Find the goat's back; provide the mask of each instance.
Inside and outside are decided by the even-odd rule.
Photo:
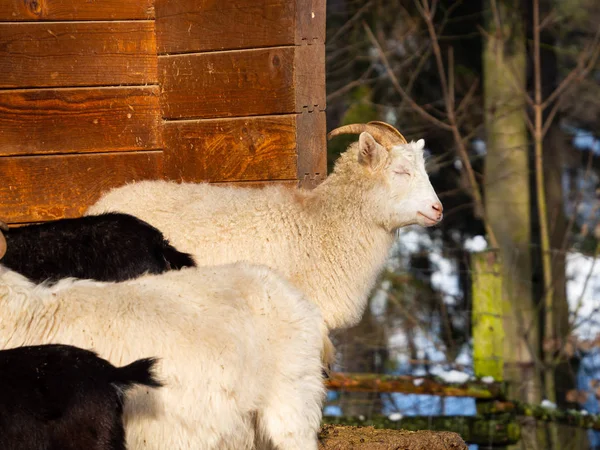
[[[65,219],[11,229],[5,233],[7,248],[6,253],[0,262],[4,266],[21,274],[37,283],[45,281],[53,282],[70,277],[103,281],[121,281],[137,277],[145,273],[159,273],[196,265],[190,255],[180,252],[167,241],[159,230],[147,223],[129,214],[111,213],[79,218]]]
[[[11,279],[8,274],[0,275],[0,347],[16,342],[30,344],[62,342],[83,347],[92,347],[118,365],[145,354],[153,354],[160,358],[160,372],[164,387],[155,391],[135,386],[128,395],[124,416],[128,443],[133,449],[142,446],[148,450],[177,449],[247,449],[253,440],[253,418],[263,405],[293,379],[303,380],[297,392],[322,391],[320,354],[322,349],[324,325],[318,309],[284,279],[268,268],[239,263],[223,266],[188,268],[159,275],[149,275],[120,283],[100,283],[83,280],[64,280],[51,287],[2,286],[2,279]],[[320,411],[320,403],[315,401],[315,410]]]
[[[247,261],[275,268],[288,277],[294,269],[293,259],[296,255],[297,237],[297,224],[303,220],[300,208],[293,208],[293,193],[281,186],[273,186],[260,189],[212,185],[205,183],[179,183],[164,181],[143,181],[123,186],[108,192],[94,205],[85,214],[94,214],[110,212],[121,212],[134,215],[160,229],[174,246],[193,255],[198,265],[226,264],[238,261]]]

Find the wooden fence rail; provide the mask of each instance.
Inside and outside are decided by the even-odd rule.
[[[485,400],[498,399],[504,399],[504,383],[487,383],[480,380],[474,380],[463,383],[445,383],[441,380],[429,377],[419,377],[396,375],[386,375],[363,373],[343,373],[333,372],[325,383],[328,389],[337,391],[356,392],[399,392],[407,394],[421,394],[458,397],[468,397]]]

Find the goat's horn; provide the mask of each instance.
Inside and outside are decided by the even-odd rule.
[[[0,232],[0,260],[5,255],[7,247],[6,239],[5,238],[1,231]]]
[[[352,124],[343,126],[335,129],[330,132],[327,137],[330,139],[337,135],[346,134],[359,134],[365,131],[369,132],[378,142],[386,148],[389,149],[395,145],[407,143],[407,141],[401,133],[392,126],[384,122],[372,121],[366,124]]]
[[[406,139],[396,128],[389,124],[384,122],[378,121],[371,121],[366,125],[371,125],[379,127],[387,131],[390,135],[394,137],[396,141],[394,145],[401,144],[406,144],[408,143]]]

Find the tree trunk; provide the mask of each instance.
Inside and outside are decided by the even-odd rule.
[[[566,342],[570,334],[569,323],[569,308],[566,292],[566,251],[569,247],[568,232],[568,221],[565,215],[562,178],[568,146],[566,133],[560,129],[560,114],[556,114],[543,141],[545,185],[544,184],[547,208],[547,219],[550,225],[549,230],[550,247],[552,251],[551,260],[553,312],[552,336],[544,336],[562,347]],[[556,36],[551,32],[542,30],[540,34],[541,49],[540,56],[541,75],[543,98],[548,98],[558,85],[559,71],[556,49]],[[566,359],[563,355],[555,367],[551,367],[557,404],[562,410],[579,406],[566,401],[566,392],[577,388],[576,378],[578,358]],[[561,426],[558,429],[558,441],[556,447],[565,450],[587,448],[587,431],[580,429]],[[554,9],[555,3],[550,0],[540,0],[540,16],[544,17]],[[553,352],[552,357],[556,357],[559,349],[554,345],[546,346],[546,351]],[[549,120],[549,108],[544,115],[544,121]]]
[[[545,184],[548,214],[548,220],[551,225],[550,230],[550,240],[552,252],[553,298],[554,313],[553,334],[552,340],[560,347],[565,344],[570,333],[569,326],[569,307],[566,294],[566,255],[563,246],[568,224],[564,212],[564,204],[561,178],[563,169],[564,154],[567,142],[564,133],[557,124],[551,126],[544,142],[544,156]],[[553,371],[555,393],[558,407],[562,409],[578,408],[578,405],[567,402],[566,395],[568,391],[577,389],[576,377],[579,360],[575,357],[568,359],[564,355],[558,356],[559,347],[553,345],[546,346],[546,351],[552,352],[555,358],[559,358]],[[563,450],[576,450],[588,447],[587,430],[565,426],[558,426],[558,441],[556,448]]]
[[[493,8],[487,9],[486,25],[488,37],[483,56],[484,66],[484,102],[486,117],[487,149],[485,164],[485,201],[487,217],[499,243],[499,252],[503,282],[503,307],[505,338],[504,352],[505,370],[505,379],[512,386],[508,398],[517,398],[530,403],[539,403],[541,399],[541,386],[537,366],[539,359],[539,320],[531,289],[531,257],[530,253],[531,231],[528,152],[528,136],[526,126],[526,51],[524,22],[519,0],[497,0],[497,15]],[[527,444],[536,442],[535,429],[529,430],[524,427],[522,448],[536,448],[545,449],[544,445]]]

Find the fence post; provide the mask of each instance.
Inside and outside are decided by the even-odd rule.
[[[479,378],[491,377],[498,382],[504,380],[504,366],[503,351],[504,341],[502,287],[502,279],[498,252],[494,250],[489,250],[483,252],[473,253],[471,257],[472,289],[472,326],[474,375]],[[485,416],[487,401],[476,400],[477,413]],[[493,446],[494,430],[489,430],[490,436],[490,448],[499,449],[500,447]],[[480,445],[480,449],[487,448]]]
[[[504,334],[503,323],[502,280],[497,252],[492,250],[473,254],[471,258],[472,276],[472,296],[473,300],[472,313],[472,324],[474,371],[476,377],[493,377],[495,381],[503,381],[503,368],[504,364],[503,355]]]

